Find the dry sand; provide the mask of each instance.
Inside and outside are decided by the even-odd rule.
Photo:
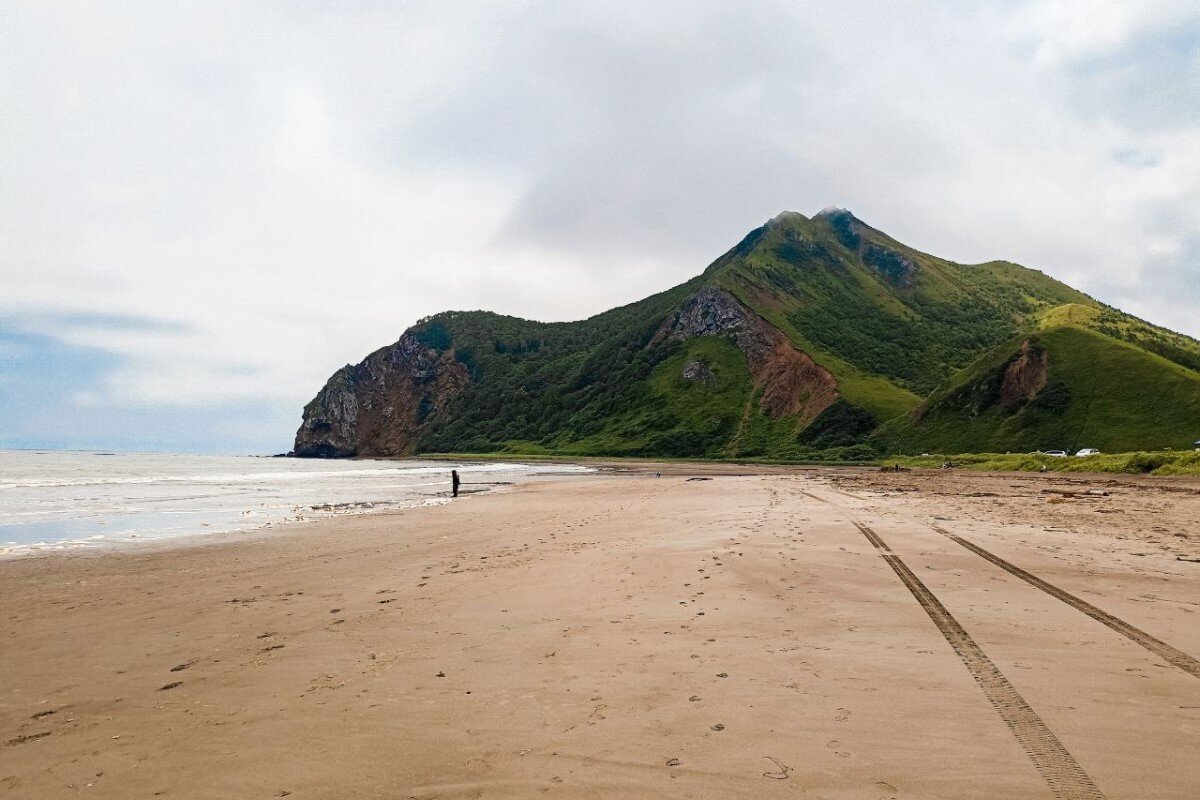
[[[740,797],[869,798],[1197,798],[1200,790],[1200,564],[1176,557],[1200,557],[1200,483],[1195,481],[815,470],[738,476],[739,468],[690,467],[658,477],[637,473],[533,484],[436,508],[297,525],[280,532],[198,541],[170,548],[38,557],[0,563],[0,797],[191,798]],[[1012,574],[967,545],[1029,572]],[[1109,495],[1046,494],[1092,488]]]

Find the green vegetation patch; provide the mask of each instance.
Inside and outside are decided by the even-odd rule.
[[[1049,354],[1048,384],[1030,402],[1011,410],[989,400],[997,390],[1004,371],[1021,344],[1014,340],[984,357],[910,416],[886,424],[877,436],[886,450],[893,452],[993,452],[997,450],[1027,451],[1058,449],[1072,451],[1089,446],[1115,452],[1188,448],[1200,435],[1200,374],[1160,356],[1073,324],[1040,331],[1035,342]]]
[[[1183,475],[1200,474],[1200,451],[1160,451],[1105,454],[1083,457],[1051,457],[1038,454],[996,454],[992,453],[889,457],[885,463],[920,468],[935,468],[950,464],[956,468],[989,471],[1039,472],[1044,471],[1171,475]]]

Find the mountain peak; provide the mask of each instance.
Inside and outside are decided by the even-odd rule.
[[[814,219],[847,218],[857,220],[853,213],[848,209],[836,206],[830,205],[823,208],[815,215]]]
[[[783,210],[777,214],[768,221],[768,225],[772,225],[792,221],[808,221],[808,218],[798,212]]]
[[[798,212],[787,210],[783,210],[768,220],[764,227],[768,229],[797,224],[804,225],[811,222],[823,222],[836,228],[839,226],[846,227],[865,224],[848,209],[836,206],[830,205],[825,207],[811,217],[806,216]]]

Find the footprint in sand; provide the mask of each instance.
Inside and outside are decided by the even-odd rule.
[[[778,780],[786,780],[789,776],[792,767],[784,764],[772,756],[763,756],[763,758],[769,761],[774,765],[774,769],[771,769],[763,773],[763,777]]]
[[[843,722],[849,719],[850,713],[847,709],[843,708],[838,708],[834,718],[838,722]]]

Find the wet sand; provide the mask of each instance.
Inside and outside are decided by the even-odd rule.
[[[622,474],[530,484],[433,508],[333,520],[164,548],[33,557],[0,564],[0,797],[355,798],[591,797],[1022,798],[1196,798],[1200,785],[1200,562],[1200,527],[1200,482],[1195,480],[798,470],[687,466],[653,478],[647,464]]]

